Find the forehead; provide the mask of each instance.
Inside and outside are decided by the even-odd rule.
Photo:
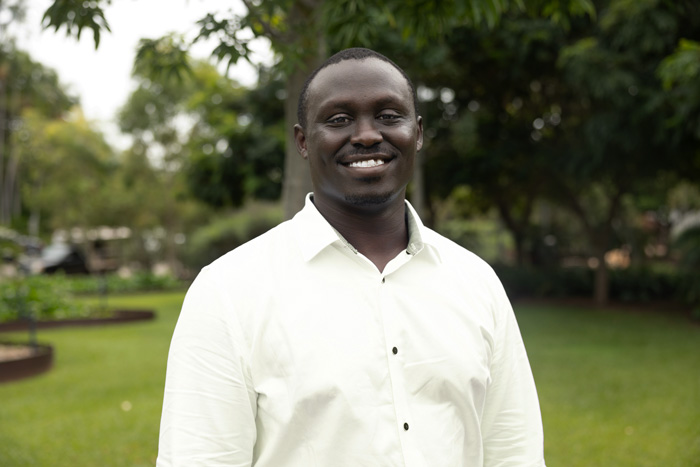
[[[309,86],[308,95],[308,109],[311,114],[320,108],[337,103],[360,103],[374,100],[391,101],[412,108],[412,94],[406,78],[391,64],[375,58],[368,58],[361,60],[345,60],[322,69],[313,80]]]

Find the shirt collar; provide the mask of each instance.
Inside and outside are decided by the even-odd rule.
[[[334,229],[319,212],[312,201],[312,192],[306,195],[304,208],[295,215],[293,219],[296,227],[297,242],[300,247],[303,259],[309,261],[325,248],[336,242],[340,242],[349,247],[352,251],[357,252],[355,248]],[[440,255],[436,245],[432,240],[432,232],[424,226],[415,210],[409,202],[405,200],[407,223],[409,238],[407,252],[412,255],[416,255],[427,247],[433,253],[436,260],[441,263]]]

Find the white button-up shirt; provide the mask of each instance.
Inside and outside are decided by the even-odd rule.
[[[170,345],[157,466],[356,467],[544,466],[541,417],[534,382],[519,330],[506,294],[491,268],[470,252],[423,226],[408,202],[409,246],[381,270],[341,238],[307,198],[306,207],[293,218],[205,267],[189,289]]]

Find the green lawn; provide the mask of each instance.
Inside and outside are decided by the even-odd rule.
[[[166,358],[170,339],[182,301],[183,292],[109,298],[111,307],[148,308],[157,310],[157,319],[150,322],[118,325],[95,328],[76,328],[39,331],[39,340],[52,343],[55,353],[55,367],[46,374],[30,379],[0,385],[0,466],[69,466],[73,467],[152,466],[155,462]],[[0,334],[0,339],[11,337],[17,341],[23,334]]]
[[[633,313],[522,305],[516,308],[538,385],[544,420],[548,467],[700,466],[700,327],[675,314]],[[41,340],[53,344],[56,352],[55,368],[47,374],[27,380],[0,385],[0,466],[137,466],[154,465],[167,349],[183,296],[181,292],[109,298],[111,307],[156,308],[159,317],[152,322],[95,328],[76,328],[38,332]],[[19,339],[23,334],[0,334],[0,339]]]
[[[537,383],[545,429],[545,455],[549,467],[590,467],[594,466],[631,467],[700,467],[700,327],[681,315],[644,312],[600,311],[585,309],[532,306],[515,306]]]

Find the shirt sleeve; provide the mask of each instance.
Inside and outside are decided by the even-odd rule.
[[[168,359],[157,463],[157,467],[176,466],[251,466],[256,435],[256,395],[252,388],[242,332],[231,305],[213,281],[208,270],[204,269],[188,290],[172,339]]]
[[[499,281],[497,284],[495,313],[496,327],[492,359],[490,367],[491,383],[488,389],[482,421],[485,467],[544,467],[543,440],[543,430],[539,402],[531,369],[521,335],[510,303]]]

